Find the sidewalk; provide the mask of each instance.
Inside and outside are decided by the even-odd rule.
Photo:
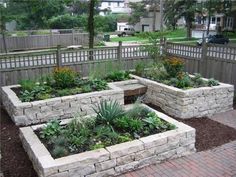
[[[204,151],[190,155],[185,157],[167,161],[161,164],[151,165],[138,170],[121,175],[120,177],[236,177],[236,141],[234,141],[223,145],[212,150]]]
[[[236,177],[236,141],[231,142],[215,148],[211,150],[199,152],[185,157],[180,158],[167,161],[159,164],[153,165],[148,166],[138,170],[121,175],[118,177]],[[221,113],[213,116],[214,117],[209,118],[225,125],[227,125],[236,129],[236,110],[232,110],[225,113]]]

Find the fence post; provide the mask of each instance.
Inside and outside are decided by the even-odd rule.
[[[200,68],[198,68],[200,73],[205,77],[206,77],[207,65],[207,49],[208,47],[205,41],[206,40],[203,40],[202,47],[202,54],[200,63],[200,67],[199,65]]]
[[[61,52],[61,46],[59,45],[57,45],[56,58],[56,63],[57,67],[62,67],[62,63]]]
[[[118,60],[121,60],[122,58],[122,41],[119,41],[118,47],[117,50],[117,56]]]
[[[75,42],[74,39],[75,41],[74,36],[74,29],[72,29],[72,45],[76,44],[75,43]]]
[[[53,32],[51,28],[50,30],[50,42],[49,47],[53,47]]]

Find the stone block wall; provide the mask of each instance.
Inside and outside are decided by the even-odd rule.
[[[128,142],[123,143],[100,149],[72,155],[56,159],[53,159],[48,151],[35,134],[33,130],[34,130],[40,126],[35,126],[20,128],[20,137],[24,147],[30,158],[33,163],[35,169],[40,177],[71,177],[75,176],[92,177],[102,177],[113,176],[152,164],[158,163],[164,160],[180,157],[195,152],[195,130],[189,126],[175,120],[150,108],[148,108],[156,112],[159,117],[175,125],[176,129],[161,133],[152,135]]]
[[[117,100],[122,106],[124,103],[124,91],[118,87],[111,83],[108,84],[110,90],[107,90],[87,93],[60,97],[43,100],[30,102],[23,102],[18,98],[16,94],[12,89],[13,88],[19,87],[19,85],[6,86],[2,87],[2,98],[3,104],[9,115],[15,123],[17,125],[27,125],[40,123],[49,121],[51,119],[55,118],[59,119],[70,118],[75,114],[80,113],[81,115],[85,115],[94,113],[93,108],[102,100]]]
[[[186,118],[199,117],[210,116],[216,113],[225,112],[233,109],[234,86],[232,85],[222,83],[218,86],[209,87],[191,88],[193,89],[184,90],[153,81],[148,79],[132,75],[136,79],[142,84],[148,87],[145,97],[146,102],[151,103],[158,106],[162,109],[168,114],[180,118]]]

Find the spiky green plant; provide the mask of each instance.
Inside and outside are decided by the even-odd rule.
[[[124,115],[124,111],[121,105],[116,101],[112,101],[102,100],[98,106],[96,107],[98,108],[93,108],[95,112],[96,113],[97,113],[96,121],[100,124],[108,125],[112,125],[115,119],[116,119],[123,116]]]

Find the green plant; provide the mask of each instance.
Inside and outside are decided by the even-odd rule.
[[[116,101],[112,101],[108,102],[107,100],[102,100],[98,106],[96,107],[98,108],[93,108],[96,114],[97,114],[96,121],[101,124],[108,125],[112,125],[115,119],[116,120],[118,118],[123,116],[124,115],[124,111],[120,104]]]
[[[68,142],[68,138],[67,140],[66,136],[61,135],[59,136],[52,136],[49,140],[49,144],[53,144],[55,146],[67,146]]]
[[[68,154],[68,152],[66,148],[62,146],[55,146],[52,151],[52,156],[56,158],[62,157]]]
[[[97,90],[98,91],[107,89],[107,82],[105,80],[99,79],[89,79],[88,83],[90,86],[92,90]]]
[[[56,90],[56,96],[62,97],[61,96],[71,95],[71,89],[67,88],[63,89],[60,89]]]
[[[134,133],[134,132],[138,132],[142,131],[143,127],[143,122],[139,119],[132,118],[127,116],[124,116],[120,118],[115,121],[114,126],[118,128],[122,129],[126,131]]]
[[[104,41],[100,41],[95,45],[100,46],[106,46]]]
[[[91,146],[90,149],[93,150],[103,148],[106,146],[102,143],[100,142],[98,143],[97,143]]]
[[[219,81],[216,80],[212,78],[210,78],[207,83],[209,87],[210,86],[211,88],[211,86],[215,86],[219,85]]]
[[[50,95],[48,95],[51,91],[50,87],[49,87],[45,85],[36,85],[31,91],[25,90],[20,92],[20,97],[21,101],[25,102],[32,101],[36,99],[42,99],[49,96]]]
[[[187,73],[179,73],[178,77],[178,81],[176,85],[176,87],[181,88],[186,88],[194,86],[193,85],[193,84],[190,77]]]
[[[160,61],[159,63],[157,63],[153,64],[151,68],[150,69],[146,71],[146,75],[147,77],[152,79],[155,80],[160,81],[166,79],[168,76],[168,74],[164,66]]]
[[[118,138],[119,143],[128,142],[126,141],[131,141],[132,139],[131,135],[128,133],[123,134],[125,135],[119,135]]]
[[[129,72],[123,71],[114,71],[109,73],[108,73],[106,77],[104,79],[108,81],[108,82],[113,81],[121,81],[125,80],[130,79],[129,74]]]
[[[23,91],[27,91],[26,90],[29,92],[31,92],[33,90],[36,85],[36,83],[34,81],[30,80],[21,80],[19,84],[20,84]]]
[[[201,74],[197,73],[195,73],[193,78],[192,79],[194,83],[194,85],[198,86],[197,87],[201,86],[205,86],[206,85],[204,80],[202,78]]]
[[[149,125],[150,130],[154,130],[155,129],[159,131],[159,132],[164,131],[169,129],[172,130],[170,129],[175,129],[175,126],[174,125],[160,119],[155,113],[156,112],[150,112],[149,114],[148,112],[147,118],[143,119],[144,122],[147,123],[148,127]]]
[[[138,76],[143,76],[145,69],[145,63],[143,62],[138,62],[135,66],[135,74],[140,75]]]
[[[166,85],[170,85],[169,84],[176,87],[178,85],[179,81],[177,78],[170,78],[169,81],[170,82]]]
[[[39,93],[38,95],[37,93],[36,99],[41,100],[43,100],[51,98],[51,95],[48,93]]]
[[[53,72],[53,77],[55,81],[55,85],[56,87],[64,89],[64,88],[73,87],[75,84],[75,82],[77,75],[78,74],[69,68],[65,67],[60,67],[62,68],[55,68]]]
[[[146,116],[150,111],[148,108],[143,107],[140,103],[136,102],[132,108],[126,112],[126,114],[127,116],[132,118],[141,119],[141,118]]]
[[[103,125],[99,125],[95,127],[94,134],[95,132],[94,140],[97,142],[103,142],[105,146],[107,146],[118,142],[118,140],[119,134],[115,132],[113,128],[111,126]]]
[[[175,57],[170,57],[164,60],[164,65],[167,72],[170,77],[177,77],[179,73],[182,73],[184,68],[184,63],[182,59]]]
[[[45,127],[44,126],[40,132],[40,137],[43,139],[49,139],[50,137],[57,136],[61,133],[62,128],[60,124],[60,121],[59,121],[55,119],[56,120],[52,120],[48,123],[47,123]]]
[[[34,100],[34,93],[30,91],[26,90],[25,91],[21,91],[20,98],[21,101],[24,102],[28,102]]]

